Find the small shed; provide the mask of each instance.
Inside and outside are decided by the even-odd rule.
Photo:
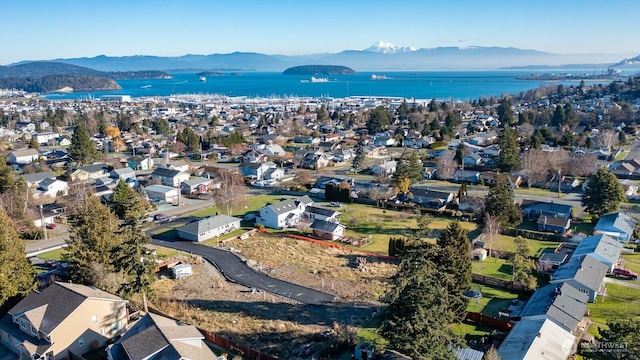
[[[476,248],[472,251],[471,252],[471,259],[473,260],[480,261],[484,261],[487,257],[487,250],[483,248]]]
[[[182,279],[188,277],[192,275],[192,266],[189,264],[178,264],[172,268],[172,273],[174,278],[177,279]]]
[[[363,342],[356,345],[354,353],[354,358],[357,360],[370,360],[375,359],[375,355],[376,349],[374,345],[370,343],[366,342]]]

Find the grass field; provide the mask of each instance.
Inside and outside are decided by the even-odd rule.
[[[279,195],[261,194],[257,195],[247,196],[247,201],[246,206],[233,212],[232,215],[241,217],[249,212],[256,211],[264,206],[268,203],[275,203],[283,199],[288,199],[293,198],[293,196]],[[198,210],[187,215],[199,217],[203,217],[212,215],[216,215],[216,213],[223,213],[220,209],[215,206],[207,208]]]
[[[511,280],[512,276],[512,267],[508,260],[503,259],[493,258],[488,258],[484,261],[472,261],[472,272],[474,273],[501,279],[504,280]]]
[[[54,260],[58,261],[62,260],[62,257],[65,252],[66,254],[66,249],[55,249],[57,250],[53,250],[43,253],[39,254],[37,257],[44,260]]]
[[[631,288],[615,284],[607,283],[607,297],[603,299],[598,297],[597,302],[588,304],[588,308],[591,313],[591,319],[600,324],[606,324],[606,319],[630,319],[640,317],[640,289]]]
[[[624,268],[628,269],[637,273],[640,272],[640,254],[639,252],[636,252],[632,253],[623,253],[622,256],[624,260]]]
[[[514,292],[511,292],[505,289],[474,283],[470,286],[474,290],[478,290],[482,292],[482,298],[475,300],[471,300],[467,308],[467,311],[474,312],[480,312],[480,313],[498,318],[499,317],[498,313],[501,311],[506,310],[513,300],[518,298],[518,294]]]

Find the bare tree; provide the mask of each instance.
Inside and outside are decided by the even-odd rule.
[[[591,176],[596,170],[597,162],[597,158],[592,155],[573,155],[569,160],[569,164],[568,169],[571,169],[568,173],[574,176]]]
[[[521,163],[522,171],[527,176],[527,185],[530,187],[534,183],[544,180],[549,169],[548,154],[538,149],[530,149],[523,154],[520,163]]]
[[[384,205],[385,201],[390,198],[394,196],[396,192],[393,188],[385,187],[374,187],[369,190],[369,198],[376,201],[376,205],[380,206]]]
[[[456,163],[454,159],[455,153],[451,150],[447,150],[437,159],[436,164],[437,174],[438,178],[445,180],[451,179],[455,171],[456,167]]]
[[[303,218],[296,224],[296,228],[302,232],[305,235],[310,228],[312,223],[310,219],[306,217],[304,218]]]
[[[604,130],[600,131],[596,138],[596,143],[602,148],[611,149],[618,144],[618,136],[615,131],[611,130]]]
[[[244,183],[244,179],[242,175],[233,169],[220,169],[216,178],[221,182],[220,188],[214,190],[213,195],[216,205],[227,215],[231,216],[233,210],[235,210],[243,206],[246,201],[246,187]]]
[[[491,257],[492,255],[492,244],[499,234],[501,230],[501,226],[499,221],[497,217],[491,215],[487,212],[484,217],[484,223],[483,234],[489,246],[489,251],[488,256]]]

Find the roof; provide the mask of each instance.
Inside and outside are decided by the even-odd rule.
[[[109,350],[113,359],[140,360],[146,359],[153,355],[152,359],[173,360],[185,359],[196,360],[216,359],[215,355],[203,342],[204,337],[196,327],[155,314],[147,314],[134,324]]]
[[[382,355],[380,359],[383,360],[412,360],[412,358],[408,356],[402,354],[394,350],[386,349]]]
[[[122,167],[124,168],[120,168],[112,170],[111,172],[120,175],[127,174],[131,174],[131,173],[135,174],[135,170],[132,169],[128,167]]]
[[[25,345],[28,349],[32,353],[44,354],[52,345],[44,339],[39,339],[23,331],[17,326],[13,322],[12,316],[9,314],[7,314],[0,319],[0,329],[8,334],[12,337],[17,340],[17,342]]]
[[[455,355],[456,359],[461,360],[482,360],[484,356],[484,352],[476,350],[469,348],[457,348],[455,351]]]
[[[9,153],[12,154],[16,157],[16,158],[24,156],[38,156],[39,154],[38,150],[33,148],[26,148],[28,149],[16,150],[15,150]]]
[[[208,178],[202,177],[194,177],[182,182],[182,184],[187,184],[185,185],[192,186],[207,183],[211,182],[212,180]]]
[[[225,215],[217,215],[211,217],[202,219],[185,225],[179,228],[178,231],[193,234],[199,235],[211,230],[230,224],[241,221],[242,219],[234,217]]]
[[[417,196],[432,199],[448,199],[452,194],[451,192],[432,190],[428,188],[424,187],[412,187],[410,190],[411,194],[415,197]]]
[[[145,187],[145,190],[160,193],[168,193],[172,191],[177,191],[177,189],[173,187],[162,185],[150,185]]]
[[[576,256],[592,254],[596,255],[596,259],[601,258],[608,262],[608,263],[615,264],[620,256],[623,246],[622,244],[609,236],[603,234],[599,234],[583,238],[574,251],[572,256]]]
[[[524,199],[521,203],[520,207],[524,210],[534,210],[543,211],[551,213],[571,214],[572,209],[571,205],[560,204],[551,202],[542,202],[534,200]]]
[[[152,173],[151,176],[163,177],[168,178],[173,178],[182,172],[178,170],[177,170],[162,168],[158,167],[160,168],[156,168]]]
[[[36,183],[48,178],[54,179],[55,177],[52,171],[46,171],[44,172],[34,173],[30,174],[16,175],[16,179],[22,177],[26,182],[31,183]]]
[[[313,206],[307,206],[305,210],[306,213],[316,214],[328,217],[332,217],[338,214],[340,212],[330,209],[329,209]]]
[[[23,314],[38,330],[48,335],[56,328],[78,308],[82,303],[88,299],[98,299],[117,302],[126,302],[126,300],[96,288],[85,285],[55,282],[40,292],[32,292],[10,310],[9,314],[21,316]]]
[[[552,284],[546,285],[537,289],[524,307],[519,316],[523,318],[531,316],[545,315],[552,319],[569,331],[573,331],[584,316],[587,306],[588,296],[566,282],[559,284]]]
[[[498,354],[502,360],[535,360],[539,359],[562,360],[566,360],[570,354],[576,337],[552,321],[547,319],[538,319],[536,320],[523,320],[517,323],[511,330],[501,344],[498,350]]]
[[[572,279],[590,289],[596,291],[598,290],[608,270],[608,266],[589,256],[577,255],[570,258],[568,262],[558,267],[552,278],[552,282],[560,282],[570,280]]]
[[[636,224],[636,221],[623,213],[619,212],[615,213],[602,216],[594,228],[594,232],[599,230],[602,231],[617,231],[625,233],[630,235],[632,234]]]
[[[543,224],[553,226],[557,226],[561,227],[566,228],[568,227],[571,220],[569,218],[555,217],[551,217],[543,215],[540,215],[537,221],[537,224]]]
[[[343,226],[338,223],[326,221],[324,220],[317,219],[310,225],[311,229],[318,231],[320,231],[326,233],[332,233],[339,227],[345,227]]]
[[[289,212],[296,209],[300,203],[305,204],[306,207],[314,203],[309,196],[305,195],[294,199],[283,200],[275,204],[265,206],[265,208],[270,208],[275,214],[281,215]]]
[[[77,166],[76,170],[81,170],[90,173],[102,172],[107,171],[108,167],[106,163],[98,163],[96,164],[89,165],[78,167]]]

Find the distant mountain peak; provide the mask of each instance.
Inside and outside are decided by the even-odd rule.
[[[369,47],[363,50],[364,51],[391,54],[402,52],[407,52],[416,51],[416,49],[411,47],[398,47],[390,42],[386,42],[381,40]]]
[[[633,57],[628,57],[617,63],[611,66],[615,67],[618,66],[631,65],[635,65],[640,63],[640,55]]]

